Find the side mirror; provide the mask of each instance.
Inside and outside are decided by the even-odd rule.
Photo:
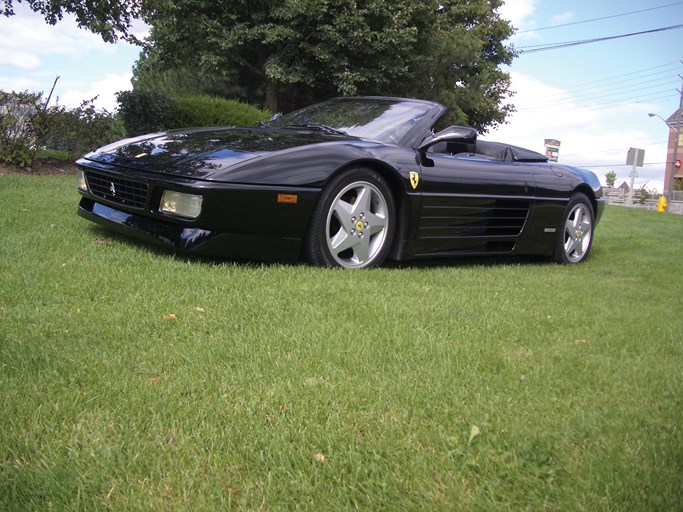
[[[424,151],[428,150],[432,146],[441,142],[450,142],[475,145],[478,133],[474,128],[459,126],[451,126],[443,130],[424,139],[417,149]]]

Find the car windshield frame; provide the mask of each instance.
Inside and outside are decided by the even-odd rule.
[[[438,103],[421,100],[379,97],[343,97],[317,104],[280,116],[268,123],[270,127],[277,128],[306,129],[318,126],[336,130],[351,136],[391,144],[414,146],[426,135],[433,124],[446,109]]]

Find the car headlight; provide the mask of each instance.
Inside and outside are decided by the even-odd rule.
[[[200,215],[202,206],[203,198],[201,195],[188,194],[169,190],[164,190],[159,207],[159,211],[165,213],[176,216],[194,219]]]
[[[84,173],[81,169],[78,169],[76,174],[77,178],[78,187],[80,191],[87,192],[88,188]]]

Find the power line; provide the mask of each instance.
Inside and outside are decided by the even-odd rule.
[[[671,80],[671,73],[678,71],[674,69],[669,69],[657,72],[648,73],[646,76],[635,76],[632,78],[625,77],[639,74],[643,74],[654,68],[648,69],[623,75],[616,75],[603,79],[578,85],[567,86],[571,89],[573,94],[579,93],[589,95],[593,95],[595,90],[596,92],[604,91],[606,86],[613,91],[612,83],[617,83],[621,84],[618,88],[624,88],[629,87],[634,84],[643,84],[655,81]],[[551,92],[545,95],[544,98],[562,97],[566,94],[565,91],[559,91],[555,93]],[[643,81],[643,79],[648,79],[657,75],[662,75],[665,74],[668,76]]]
[[[580,21],[561,24],[516,32],[516,34],[520,34],[532,32],[536,32],[546,30],[582,24],[616,18],[625,16],[635,14],[661,9],[683,4],[683,2],[677,2],[675,3],[669,4],[656,7],[623,13]]]
[[[623,92],[618,95],[614,95],[610,96],[608,92],[600,95],[586,96],[570,96],[556,101],[550,100],[543,103],[536,103],[528,105],[520,105],[518,110],[541,110],[553,107],[555,111],[559,107],[567,106],[569,110],[575,110],[578,108],[589,108],[578,106],[582,103],[594,103],[598,102],[599,106],[590,110],[601,110],[615,106],[624,106],[634,103],[639,103],[646,100],[651,101],[673,97],[674,88],[663,88],[664,86],[654,88],[649,88],[645,91],[637,91]]]
[[[554,114],[560,114],[564,112],[581,112],[587,114],[595,112],[645,104],[654,101],[671,99],[676,89],[671,83],[668,76],[648,80],[648,78],[656,75],[676,73],[682,61],[674,61],[596,80],[567,86],[562,90],[545,94],[532,103],[516,105],[517,112],[536,112],[552,108]],[[633,89],[647,84],[652,84],[641,90]],[[671,90],[663,90],[668,84]],[[611,101],[604,101],[608,95]],[[576,94],[577,90],[584,92]],[[616,83],[620,85],[613,86]]]
[[[624,107],[635,104],[639,104],[646,100],[650,102],[663,99],[668,99],[672,97],[672,93],[668,93],[666,95],[640,96],[631,100],[627,99],[616,100],[612,102],[603,103],[599,106],[593,108],[580,106],[568,106],[568,108],[553,109],[553,115],[564,112],[575,112],[588,113]],[[549,108],[553,105],[550,104],[544,107],[524,108],[518,108],[518,112],[527,111],[539,110],[545,108]]]
[[[527,54],[558,49],[563,48],[612,40],[640,35],[649,34],[671,30],[683,28],[683,24],[655,29],[612,36],[574,41],[553,43],[542,45],[532,45],[520,47],[519,46],[520,54]]]
[[[578,94],[571,88],[571,101],[592,100],[596,100],[605,97],[613,98],[628,95],[635,93],[646,92],[651,93],[659,89],[666,88],[676,89],[677,81],[672,81],[671,77],[663,77],[658,79],[629,83],[616,82],[622,85],[608,86],[587,90]],[[567,91],[549,94],[532,103],[523,105],[529,108],[551,104],[555,105],[563,103],[569,100]]]
[[[596,84],[604,82],[609,82],[613,80],[644,73],[657,69],[666,67],[677,66],[681,65],[681,61],[675,61],[655,66],[623,74],[616,75],[598,80],[576,84],[571,87],[573,91]],[[661,73],[665,72],[669,72],[670,70],[662,71]],[[650,73],[650,75],[655,74],[659,74],[660,72],[657,73]]]
[[[614,163],[609,164],[602,164],[584,165],[580,165],[580,167],[585,168],[590,168],[611,167],[627,167],[625,166],[631,167],[631,164]],[[652,166],[657,165],[668,164],[668,162],[656,162],[654,163],[644,163],[643,167],[644,166]]]
[[[604,150],[598,151],[592,151],[591,154],[612,153],[623,151],[624,147],[622,145],[621,147]],[[563,158],[579,156],[585,156],[585,153],[574,153],[570,154],[562,154]],[[657,142],[653,143],[643,144],[641,146],[645,147],[654,146],[659,146],[666,143],[664,142]]]
[[[671,92],[660,91],[669,81],[670,77],[662,77],[652,80],[643,80],[656,75],[676,73],[681,61],[674,61],[596,80],[567,86],[562,90],[545,94],[532,103],[521,104],[516,107],[517,111],[536,111],[553,107],[553,112],[566,112],[580,110],[587,113],[603,110],[613,109],[641,103],[671,98],[675,87],[671,85]],[[585,103],[598,101],[606,95],[613,96],[613,101],[592,106],[577,106],[578,103]],[[643,91],[633,90],[633,88],[653,82],[654,86],[649,86]],[[611,86],[615,83],[621,84],[617,86]],[[569,108],[557,108],[565,106]]]

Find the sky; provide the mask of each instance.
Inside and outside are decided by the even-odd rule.
[[[511,74],[514,95],[511,101],[516,110],[507,123],[483,135],[485,139],[506,142],[544,153],[544,140],[550,138],[560,140],[559,163],[585,167],[596,173],[603,183],[607,171],[617,172],[617,185],[630,179],[631,167],[625,164],[629,147],[645,150],[645,165],[638,169],[634,184],[662,192],[669,129],[660,118],[647,116],[650,111],[666,119],[678,109],[683,71],[683,27],[673,29],[544,51],[521,53],[506,70]],[[23,3],[15,4],[15,17],[0,17],[0,91],[43,91],[45,99],[59,75],[51,101],[71,108],[98,95],[96,106],[112,111],[116,108],[115,92],[131,88],[132,69],[141,49],[124,42],[105,44],[100,37],[78,27],[71,16],[51,27]],[[533,50],[540,45],[587,40],[661,29],[683,24],[683,0],[507,0],[499,12],[518,30],[510,42],[519,50]],[[142,27],[136,34],[145,34]]]
[[[522,53],[507,70],[511,73],[516,113],[509,118],[508,123],[486,134],[487,139],[503,141],[543,152],[545,138],[560,140],[559,163],[589,168],[605,183],[604,175],[609,171],[617,172],[617,185],[630,181],[631,166],[626,165],[627,151],[632,147],[645,150],[644,166],[638,169],[634,184],[662,192],[664,177],[669,129],[662,119],[647,116],[652,112],[666,119],[678,109],[683,78],[683,27],[676,29],[532,53]],[[508,0],[500,13],[518,30],[512,41],[517,50],[555,43],[587,40],[653,30],[683,24],[683,2],[672,0],[572,0]]]

